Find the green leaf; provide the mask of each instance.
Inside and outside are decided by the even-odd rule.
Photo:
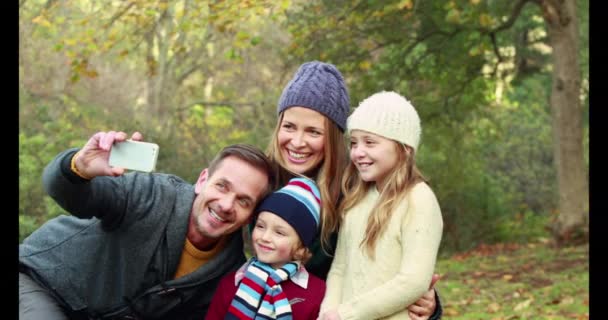
[[[252,37],[250,43],[254,46],[258,45],[261,41],[261,37],[257,36],[253,36],[255,37]]]

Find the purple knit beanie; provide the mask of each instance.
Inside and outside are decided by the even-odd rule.
[[[342,75],[334,65],[318,61],[311,61],[301,65],[294,76],[286,86],[283,91],[278,104],[277,113],[279,114],[286,109],[293,106],[299,106],[308,108],[316,111],[326,116],[330,119],[344,132],[346,128],[346,122],[349,111],[349,95]]]

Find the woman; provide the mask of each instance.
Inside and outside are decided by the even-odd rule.
[[[325,280],[333,259],[339,225],[339,213],[337,209],[342,196],[340,190],[340,179],[349,162],[344,134],[349,110],[349,97],[343,77],[334,65],[312,60],[301,65],[294,76],[284,89],[278,103],[278,120],[267,150],[268,157],[280,164],[279,181],[283,186],[293,176],[302,175],[316,180],[322,200],[320,234],[311,247],[313,256],[306,265],[306,270]],[[408,307],[411,319],[434,319],[441,318],[441,306],[436,301],[435,292],[432,287],[436,276],[430,290],[420,299]]]

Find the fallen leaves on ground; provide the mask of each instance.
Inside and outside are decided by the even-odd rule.
[[[554,320],[589,319],[589,306],[588,245],[558,248],[549,241],[539,241],[534,243],[481,245],[471,251],[438,261],[437,270],[442,276],[440,281],[436,284],[444,310],[444,319],[484,319],[494,319],[498,320],[515,319],[525,320],[538,319]]]

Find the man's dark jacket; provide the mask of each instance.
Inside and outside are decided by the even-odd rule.
[[[238,268],[245,261],[241,232],[233,234],[225,249],[210,261],[194,272],[173,280],[184,245],[189,218],[195,196],[193,185],[175,176],[163,174],[129,173],[119,177],[97,177],[89,181],[81,178],[70,170],[70,161],[77,149],[71,149],[61,153],[44,169],[43,182],[46,191],[60,206],[70,213],[50,220],[33,233],[19,245],[20,270],[24,270],[39,283],[48,288],[69,308],[90,318],[171,319],[203,318],[216,287],[223,275]]]

